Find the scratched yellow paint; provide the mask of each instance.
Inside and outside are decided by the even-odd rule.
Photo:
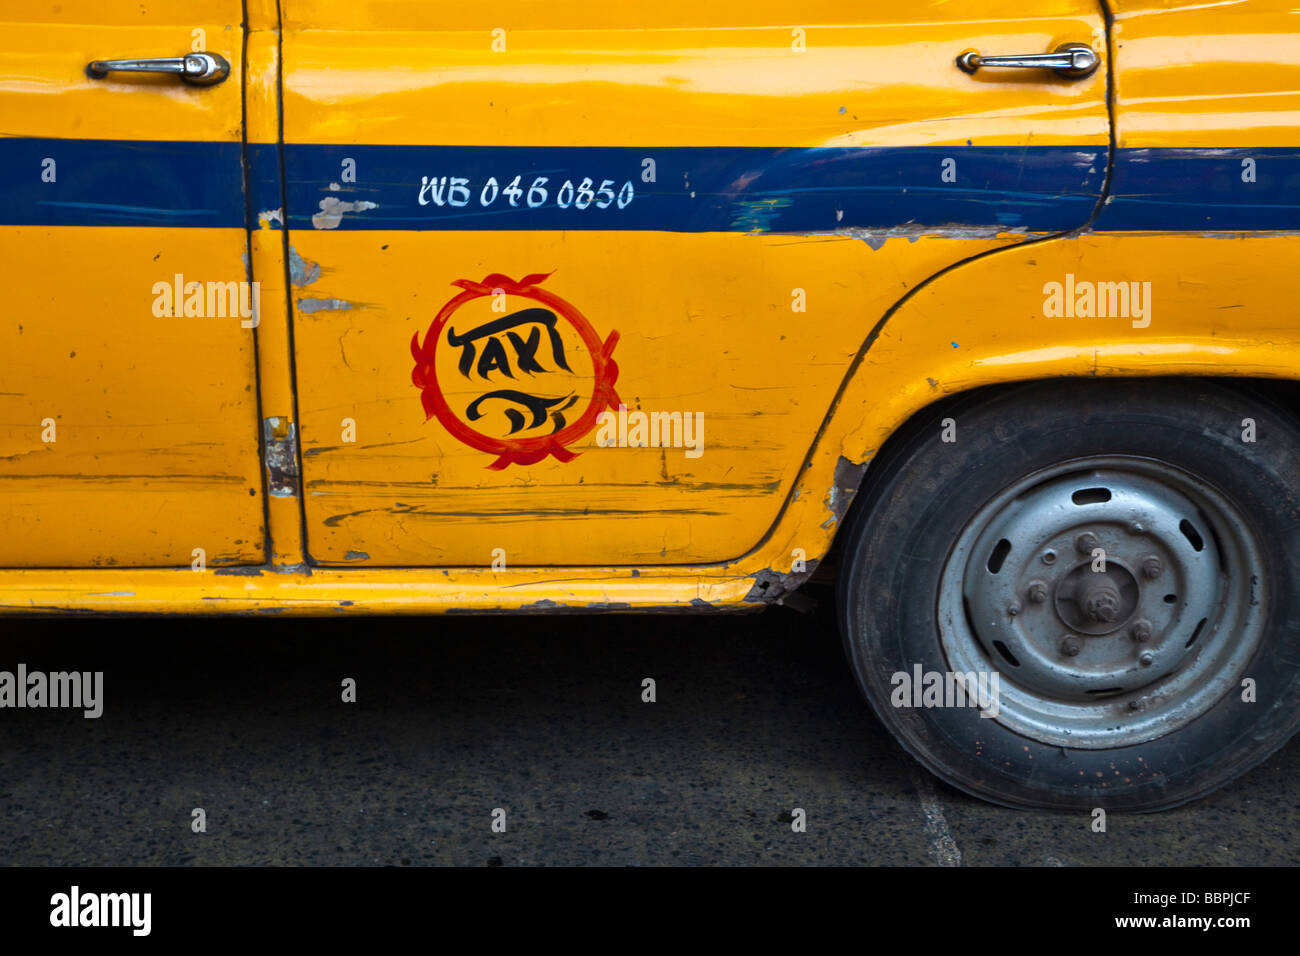
[[[909,416],[941,396],[995,383],[1063,376],[1237,376],[1294,379],[1300,366],[1300,337],[1292,308],[1283,298],[1300,251],[1300,235],[1205,237],[1101,233],[1004,250],[953,270],[923,288],[893,316],[848,383],[842,399],[811,460],[805,490],[784,513],[764,555],[788,571],[786,556],[796,546],[818,555],[828,547],[836,526],[820,527],[838,461],[869,462],[890,435]],[[1130,318],[1044,318],[1044,284],[1061,281],[1068,272],[1082,279],[1151,282],[1153,308],[1149,326],[1135,329]],[[996,308],[971,308],[978,302],[996,303]],[[878,402],[866,415],[854,410]]]
[[[157,318],[152,287],[180,273],[196,281],[243,279],[246,233],[239,228],[201,229],[3,226],[0,230],[5,295],[0,338],[0,567],[190,566],[197,547],[211,566],[260,562],[265,555],[262,478],[258,451],[256,373],[252,335],[237,319]],[[62,0],[58,3],[12,4],[0,15],[0,39],[5,65],[0,82],[0,130],[5,136],[240,142],[242,135],[240,2],[191,0],[145,5]],[[99,58],[182,55],[193,47],[199,29],[206,47],[230,59],[235,74],[225,83],[204,91],[161,77],[91,80],[84,73],[86,62]],[[78,169],[55,144],[51,148],[61,182],[105,171]],[[41,183],[39,168],[33,168],[31,186],[57,200],[57,185]],[[103,202],[113,202],[113,179],[102,182]]]
[[[940,396],[983,385],[1064,375],[1196,375],[1294,378],[1300,365],[1300,337],[1278,297],[1300,251],[1300,236],[1221,239],[1110,234],[1013,247],[952,270],[922,290],[893,316],[878,344],[856,368],[774,528],[759,547],[738,560],[697,567],[460,569],[448,571],[338,569],[236,576],[143,570],[0,572],[0,611],[66,607],[207,613],[288,609],[307,614],[330,614],[345,610],[374,613],[421,613],[440,610],[524,610],[543,601],[581,609],[594,603],[631,607],[753,607],[755,575],[768,570],[789,571],[794,549],[803,549],[811,559],[824,554],[839,527],[830,507],[840,461],[868,462],[898,424]],[[1122,319],[1043,320],[1041,287],[1083,264],[1121,280],[1151,281],[1160,294],[1148,329],[1136,329]],[[970,308],[983,300],[997,307]]]
[[[497,547],[518,564],[675,564],[720,561],[748,551],[774,521],[844,373],[874,320],[920,277],[989,246],[990,240],[893,240],[875,252],[862,240],[834,236],[798,241],[785,236],[620,234],[569,233],[560,243],[552,233],[300,232],[293,243],[304,259],[322,263],[322,278],[295,293],[295,330],[309,551],[319,561],[333,563],[487,565]],[[692,459],[683,448],[597,448],[595,431],[573,447],[578,459],[487,470],[494,457],[464,445],[426,417],[411,378],[410,338],[423,335],[437,310],[458,291],[449,281],[500,271],[517,278],[542,268],[555,273],[542,285],[578,306],[602,338],[617,329],[618,394],[630,410],[700,413],[704,424],[702,454]],[[304,312],[301,306],[337,299],[353,307]],[[805,292],[807,311],[792,311],[794,288]],[[356,424],[356,442],[342,441],[345,418]],[[762,263],[761,271],[737,268],[742,262]]]
[[[258,456],[254,356],[251,336],[237,318],[157,318],[153,313],[152,282],[180,273],[200,281],[222,273],[241,274],[242,230],[45,227],[0,227],[0,260],[15,280],[7,285],[4,318],[0,323],[0,496],[3,502],[0,566],[190,566],[193,548],[202,548],[211,564],[260,562],[263,552],[261,471]],[[42,421],[55,423],[49,436]]]
[[[983,237],[930,234],[873,245],[832,228],[815,235],[520,231],[454,232],[294,230],[297,252],[320,266],[322,278],[295,292],[294,322],[308,554],[319,563],[357,566],[484,566],[501,554],[509,565],[697,565],[734,559],[754,549],[778,518],[835,394],[868,331],[890,306],[922,280],[957,261],[1028,238],[985,231]],[[1106,143],[1105,70],[1073,84],[1032,76],[1013,83],[962,74],[952,63],[962,49],[1050,49],[1060,42],[1105,42],[1099,9],[1085,0],[1055,2],[1031,21],[1016,4],[994,0],[960,13],[937,1],[902,8],[831,1],[800,6],[796,25],[787,5],[765,2],[727,10],[724,18],[704,5],[673,3],[655,10],[653,30],[616,5],[510,3],[435,17],[418,5],[324,5],[294,0],[284,5],[284,136],[287,143],[530,146],[799,146]],[[703,454],[688,459],[680,448],[597,448],[595,432],[572,447],[579,458],[488,470],[492,457],[465,445],[425,415],[411,381],[410,341],[456,292],[453,280],[553,272],[545,286],[583,311],[601,337],[617,329],[618,394],[631,411],[699,414],[705,427]],[[356,443],[344,440],[344,420],[356,422]]]
[[[256,336],[259,373],[258,388],[262,418],[277,420],[283,433],[297,423],[285,259],[285,231],[273,227],[284,220],[278,195],[267,203],[275,208],[250,210],[255,221],[249,235],[250,272],[262,288],[262,308]],[[250,4],[249,9],[246,73],[247,139],[250,144],[274,145],[279,139],[279,33],[273,0]],[[304,559],[300,501],[297,495],[267,495],[266,500],[271,563],[278,567],[300,567]]]
[[[1300,354],[1291,293],[1300,237],[1094,234],[1015,246],[1015,239],[891,238],[876,250],[855,238],[621,234],[615,244],[595,234],[455,233],[295,232],[295,248],[323,270],[313,285],[292,290],[308,548],[317,560],[348,566],[236,575],[189,572],[187,553],[156,562],[185,569],[0,570],[0,611],[65,608],[207,612],[291,609],[304,613],[530,609],[537,606],[754,607],[757,577],[827,553],[848,501],[844,464],[868,464],[899,424],[938,398],[987,384],[1059,376],[1209,375],[1296,378]],[[1100,18],[1090,4],[1062,5],[1026,33],[998,23],[1024,15],[1023,3],[981,3],[982,27],[948,28],[952,4],[888,5],[877,28],[823,27],[836,41],[807,53],[794,95],[771,90],[772,59],[793,26],[786,1],[758,0],[737,11],[693,2],[656,5],[663,30],[637,30],[644,8],[610,4],[593,23],[590,3],[508,4],[462,11],[454,24],[424,4],[285,0],[285,129],[288,142],[624,145],[803,145],[1104,142],[1103,72],[1082,85],[969,79],[928,64],[955,44],[1016,52],[1071,40],[1100,43]],[[148,564],[200,533],[251,562],[260,560],[260,483],[248,348],[218,337],[147,343],[142,327],[77,320],[81,291],[57,291],[58,311],[105,361],[100,381],[70,367],[52,327],[42,331],[29,371],[47,396],[72,388],[109,444],[58,467],[136,468],[141,486],[33,484],[21,502],[4,482],[8,546],[64,556],[36,563],[75,565],[79,555]],[[484,457],[424,422],[407,347],[461,278],[527,270],[545,252],[557,271],[546,283],[581,307],[601,333],[618,328],[619,390],[627,402],[706,411],[706,455],[690,462],[678,451],[579,448],[576,461],[486,472]],[[1248,27],[1229,31],[1214,7],[1117,2],[1116,58],[1132,67],[1117,85],[1119,146],[1296,146],[1296,73],[1295,12],[1286,4],[1250,2]],[[107,286],[86,312],[102,312],[148,244],[0,233],[0,253],[15,255],[23,274],[48,275],[53,254],[90,266]],[[1066,275],[1153,283],[1152,324],[1137,329],[1126,319],[1044,319],[1042,286]],[[86,135],[162,135],[117,99],[78,89],[64,117],[78,112]],[[26,451],[34,405],[0,404],[6,475],[45,464]],[[868,331],[905,290],[976,251],[993,251],[933,279],[894,312],[869,351],[854,359]],[[809,28],[861,19],[860,5],[829,3],[800,8]],[[228,103],[171,138],[223,138],[234,115]],[[35,93],[40,65],[0,82],[0,111]],[[629,516],[510,516],[511,511],[581,508],[591,501]],[[161,366],[181,343],[203,357],[197,376]],[[247,480],[259,493],[237,508],[214,478]],[[493,59],[481,35],[501,25],[516,56]],[[107,413],[158,424],[113,440]],[[353,308],[303,312],[300,298],[345,299]],[[48,525],[30,519],[59,502],[79,517]],[[68,8],[92,25],[114,16],[80,0]],[[20,301],[22,313],[50,311],[49,288]],[[358,443],[347,449],[338,437],[342,417],[357,420]],[[629,264],[642,262],[657,281],[625,285]],[[808,313],[789,312],[792,286],[808,290]],[[623,52],[616,76],[590,75],[613,52]],[[198,421],[216,445],[185,448]],[[886,63],[891,84],[868,82],[870,62]],[[188,101],[170,98],[158,116],[172,122]],[[202,251],[169,242],[170,264]],[[507,549],[507,567],[489,570],[493,547]],[[254,254],[275,263],[271,233]],[[73,58],[107,53],[83,40]],[[5,326],[0,354],[12,355],[16,340]],[[287,375],[283,346],[267,369]],[[265,105],[269,48],[258,76]],[[465,565],[442,571],[384,564]],[[825,117],[844,102],[865,108]],[[283,382],[263,389],[284,402]],[[680,521],[673,510],[708,512]]]

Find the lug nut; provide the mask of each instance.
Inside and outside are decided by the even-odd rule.
[[[1141,571],[1146,578],[1153,580],[1159,577],[1163,571],[1163,564],[1160,558],[1155,555],[1148,555],[1143,558],[1141,562]]]
[[[1149,651],[1144,651],[1139,656],[1139,662],[1143,667],[1151,666],[1154,662],[1154,654]]]
[[[1070,657],[1077,656],[1081,650],[1082,644],[1078,637],[1071,635],[1067,635],[1062,640],[1060,644],[1060,650],[1063,655]]]
[[[1141,642],[1147,642],[1152,636],[1153,632],[1153,628],[1150,622],[1145,619],[1140,619],[1133,624],[1131,631],[1131,635],[1134,641]]]
[[[1035,580],[1030,583],[1028,588],[1027,595],[1031,603],[1040,604],[1046,601],[1048,594],[1048,590],[1047,586],[1044,582]]]
[[[1075,543],[1076,549],[1081,553],[1089,556],[1098,545],[1098,539],[1092,532],[1085,532],[1077,536]]]

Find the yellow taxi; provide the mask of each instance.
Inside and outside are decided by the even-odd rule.
[[[409,0],[173,0],[169,3],[36,0],[5,5],[0,93],[0,495],[0,610],[8,613],[307,614],[753,610],[794,599],[813,575],[836,580],[846,655],[874,712],[927,768],[966,791],[1013,806],[1166,808],[1204,794],[1269,756],[1300,724],[1300,336],[1293,293],[1300,256],[1300,9],[1279,1],[1023,0],[601,4],[583,0],[437,5]]]

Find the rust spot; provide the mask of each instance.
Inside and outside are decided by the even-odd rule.
[[[297,461],[297,437],[295,424],[285,417],[269,417],[264,420],[264,458],[269,494],[276,497],[296,497],[299,493],[299,479]]]
[[[863,475],[867,467],[865,463],[855,463],[841,456],[834,472],[833,484],[826,497],[826,505],[831,515],[820,527],[828,528],[842,521],[862,480]]]
[[[761,570],[752,576],[754,582],[750,590],[743,599],[744,603],[767,605],[789,603],[797,609],[803,609],[809,605],[808,599],[791,600],[798,588],[810,578],[820,562],[815,559],[807,559],[804,572],[783,572],[771,569]]]

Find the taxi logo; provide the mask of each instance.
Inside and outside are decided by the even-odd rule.
[[[486,276],[481,282],[459,278],[450,284],[463,290],[442,307],[420,343],[419,333],[412,337],[411,352],[416,364],[411,379],[419,389],[427,420],[435,417],[450,434],[464,444],[497,457],[487,467],[494,470],[537,463],[550,456],[567,463],[577,455],[566,447],[590,433],[604,409],[617,410],[620,403],[614,387],[619,369],[611,356],[620,334],[613,330],[603,342],[578,308],[540,286],[550,273],[528,275],[518,282],[498,273]]]

